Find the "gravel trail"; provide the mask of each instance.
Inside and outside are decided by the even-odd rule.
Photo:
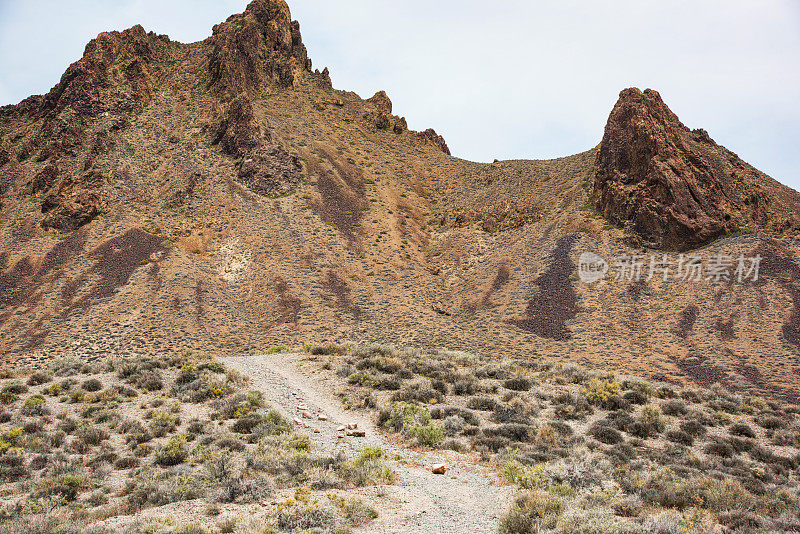
[[[397,475],[396,483],[376,488],[364,488],[362,498],[379,512],[379,518],[355,532],[411,534],[416,533],[497,533],[498,518],[507,508],[513,497],[513,487],[499,483],[495,473],[471,460],[468,456],[448,451],[416,452],[391,441],[379,431],[368,415],[346,410],[334,395],[335,381],[325,373],[319,373],[303,363],[303,354],[280,354],[266,356],[246,356],[223,359],[226,365],[250,377],[252,388],[262,391],[266,402],[291,421],[297,419],[310,426],[298,430],[309,434],[315,451],[332,454],[341,451],[350,456],[356,456],[365,446],[380,446],[394,457],[390,463]],[[355,422],[358,428],[365,431],[365,437],[341,437],[340,427]],[[431,465],[442,462],[449,466],[446,475],[436,475],[431,472]],[[314,417],[303,420],[299,406]],[[328,417],[325,421],[317,419],[320,413]]]

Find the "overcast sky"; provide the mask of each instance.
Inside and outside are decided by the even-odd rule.
[[[704,127],[714,139],[780,181],[800,190],[800,0],[637,1],[557,0],[550,1],[420,0],[289,0],[294,18],[298,19],[315,68],[330,67],[335,88],[353,90],[366,97],[383,88],[394,102],[395,113],[406,116],[412,129],[432,127],[444,135],[454,155],[474,160],[557,157],[586,150],[600,142],[605,122],[620,90],[630,86],[655,88],[689,128]],[[30,94],[48,92],[69,64],[81,57],[85,44],[103,30],[126,28],[136,24],[186,43],[210,36],[211,26],[247,6],[243,0],[0,0],[0,104],[16,103]]]

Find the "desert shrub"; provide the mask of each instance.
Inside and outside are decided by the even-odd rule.
[[[7,482],[15,482],[30,476],[30,472],[25,463],[25,459],[21,451],[17,449],[10,449],[0,455],[0,481]],[[2,447],[2,440],[0,440],[0,447]]]
[[[527,441],[533,437],[535,429],[536,428],[526,424],[512,423],[506,423],[483,429],[483,434],[488,437],[503,437],[513,441],[522,442]]]
[[[473,379],[465,379],[456,381],[453,386],[453,394],[459,396],[465,396],[474,395],[478,389],[477,382]]]
[[[631,390],[625,392],[622,396],[623,399],[630,404],[641,405],[647,404],[649,400],[647,395],[638,390]]]
[[[37,371],[30,375],[26,383],[31,386],[36,386],[44,384],[50,382],[53,376],[46,372],[42,371]]]
[[[401,402],[394,402],[389,410],[383,409],[379,415],[379,424],[397,432],[401,432],[416,439],[423,446],[436,447],[444,438],[444,431],[442,427],[432,422],[430,412],[426,409],[413,404]]]
[[[3,387],[4,388],[0,392],[0,402],[7,405],[16,401],[20,395],[25,393],[28,391],[28,387],[24,384],[17,382],[13,382]]]
[[[393,394],[391,398],[392,402],[417,402],[429,404],[435,404],[441,402],[443,397],[441,392],[434,389],[428,384],[422,383],[418,383],[407,386]]]
[[[706,431],[705,425],[699,421],[695,419],[689,419],[681,422],[679,426],[682,431],[694,437],[699,437],[705,435]]]
[[[154,360],[143,358],[134,358],[121,361],[115,365],[118,377],[139,388],[149,391],[156,391],[163,389],[163,380],[161,370],[162,363]]]
[[[763,428],[770,430],[775,430],[780,429],[784,427],[786,423],[781,417],[774,415],[764,415],[756,419],[756,423]]]
[[[246,448],[245,444],[241,440],[231,437],[222,437],[215,441],[216,446],[222,449],[226,449],[233,452],[240,452],[245,450]]]
[[[657,410],[651,406],[645,406],[635,419],[626,429],[627,432],[637,437],[644,439],[656,436],[664,430],[665,424]]]
[[[691,446],[694,440],[693,436],[685,431],[680,429],[674,429],[668,431],[665,435],[667,439],[673,442],[678,443],[684,445]]]
[[[335,498],[334,501],[338,509],[350,525],[355,527],[364,525],[378,517],[378,513],[372,508],[366,505],[360,499],[355,499]]]
[[[216,374],[220,374],[225,373],[226,369],[223,363],[213,360],[198,365],[198,370],[202,371],[206,370]]]
[[[88,482],[85,477],[75,474],[64,474],[59,476],[45,478],[38,481],[37,488],[34,495],[38,497],[53,497],[58,496],[68,502],[75,501],[80,493],[86,489]]]
[[[147,469],[139,472],[133,477],[129,478],[121,492],[126,498],[127,512],[131,514],[136,513],[147,506],[162,506],[170,503],[198,499],[203,493],[203,486],[195,478],[184,473],[176,473],[159,470]]]
[[[731,435],[752,438],[756,437],[754,430],[749,426],[743,423],[737,423],[730,426],[729,431]]]
[[[334,532],[336,527],[336,517],[332,511],[328,509],[320,507],[308,505],[284,508],[278,511],[275,518],[277,528],[282,532],[303,532],[307,531]]]
[[[148,412],[149,418],[149,425],[150,431],[154,437],[162,437],[175,431],[180,422],[180,418],[163,411],[155,411],[153,412]]]
[[[653,385],[648,382],[642,380],[636,379],[631,379],[623,382],[622,387],[627,390],[637,391],[648,397],[657,396],[657,388]]]
[[[179,435],[170,439],[161,449],[157,451],[155,458],[155,462],[162,466],[173,466],[184,462],[188,456],[187,438],[183,435]]]
[[[589,431],[589,432],[594,438],[603,443],[612,445],[620,443],[624,441],[622,434],[617,430],[609,426],[598,424],[594,424]]]
[[[431,387],[436,391],[442,394],[443,396],[448,394],[449,390],[448,384],[442,380],[436,379],[431,380]]]
[[[547,529],[554,528],[563,510],[563,501],[559,498],[541,490],[535,490],[518,497],[508,512],[501,518],[499,530],[501,534],[525,534],[538,531],[543,528]]]
[[[681,534],[686,532],[685,521],[681,514],[673,511],[664,511],[647,517],[644,522],[644,527],[646,532],[654,534]]]
[[[672,399],[666,401],[661,404],[661,410],[664,415],[673,416],[678,416],[685,415],[688,411],[688,410],[684,401],[677,399]]]
[[[267,355],[272,355],[287,352],[291,349],[283,345],[277,345],[271,347],[266,350],[264,354]]]
[[[447,417],[443,421],[443,430],[447,436],[455,436],[460,435],[466,424],[465,420],[458,415],[452,415]]]
[[[582,387],[581,391],[590,404],[608,409],[619,409],[624,401],[619,394],[621,390],[621,385],[612,379],[603,380],[592,378],[587,385]]]
[[[289,422],[285,419],[275,410],[270,410],[265,417],[262,418],[261,423],[252,432],[260,439],[265,436],[278,436],[292,432]]]
[[[184,385],[190,383],[199,378],[200,372],[195,365],[187,364],[182,366],[177,375],[175,379],[175,383],[179,385]]]
[[[731,458],[736,453],[732,446],[728,443],[719,440],[715,440],[705,446],[704,451],[707,454],[712,455],[719,456],[723,458]]]
[[[493,411],[497,409],[499,405],[496,399],[492,397],[486,396],[475,396],[468,399],[467,403],[467,407],[474,410],[485,411]]]
[[[272,479],[264,475],[259,475],[252,478],[229,478],[222,481],[218,486],[215,498],[219,502],[226,502],[249,503],[262,501],[270,497],[274,494],[275,488]]]
[[[313,355],[342,355],[347,353],[347,347],[345,346],[332,343],[321,345],[314,345],[309,348],[308,352]]]
[[[101,381],[96,378],[91,378],[84,381],[81,385],[82,389],[88,392],[95,392],[101,390],[103,386]]]
[[[755,443],[754,439],[747,438],[733,437],[729,437],[725,440],[737,453],[749,451],[754,447]]]
[[[241,434],[251,434],[255,428],[261,424],[264,420],[263,416],[256,414],[247,414],[236,420],[231,426],[231,431]]]
[[[49,410],[46,405],[46,401],[45,397],[39,394],[36,394],[29,397],[25,400],[21,409],[22,415],[29,416],[40,416],[49,413]]]
[[[437,425],[432,422],[430,422],[424,425],[416,425],[411,427],[408,431],[409,435],[415,438],[420,445],[433,448],[437,447],[444,440],[444,432],[441,426]]]
[[[77,437],[87,445],[98,445],[109,438],[108,432],[104,429],[100,427],[91,425],[88,425],[81,428],[77,433]]]
[[[140,462],[138,458],[130,456],[118,458],[114,463],[114,467],[119,470],[124,470],[134,468],[139,466]]]
[[[504,380],[509,378],[510,374],[507,370],[494,363],[490,363],[475,370],[475,377],[481,379],[487,379]]]
[[[785,430],[779,430],[774,433],[772,440],[772,444],[779,446],[791,446],[800,447],[800,433],[795,431]]]
[[[505,388],[510,390],[517,391],[529,391],[533,385],[532,381],[528,378],[523,376],[517,376],[512,378],[507,379],[503,384]]]
[[[586,397],[582,392],[564,391],[553,397],[555,415],[560,418],[569,420],[582,419],[594,412],[593,409]]]

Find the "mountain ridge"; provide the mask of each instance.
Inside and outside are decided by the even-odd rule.
[[[231,355],[277,344],[354,338],[527,357],[541,355],[590,362],[622,371],[645,369],[648,375],[673,382],[720,382],[730,388],[798,401],[797,278],[793,257],[798,251],[796,193],[773,183],[697,130],[691,132],[662,104],[643,102],[653,91],[625,90],[618,104],[653,127],[640,129],[613,110],[603,143],[587,152],[547,161],[519,160],[480,164],[451,157],[445,140],[433,131],[411,132],[384,91],[368,99],[332,87],[328,71],[313,70],[299,30],[283,0],[258,0],[214,28],[211,38],[185,45],[140,28],[101,34],[49,93],[0,109],[0,207],[4,221],[0,235],[0,348],[9,360],[44,358],[74,350],[169,352],[179,345]],[[606,281],[591,287],[576,280],[578,256],[587,249],[610,257],[626,253],[698,250],[703,254],[764,255],[764,276],[759,284],[741,285]],[[696,209],[688,200],[728,180],[707,163],[718,156],[740,174],[744,186],[728,197],[730,208],[702,212],[699,223],[687,223]],[[684,194],[687,176],[701,185]],[[665,161],[685,170],[664,174]]]

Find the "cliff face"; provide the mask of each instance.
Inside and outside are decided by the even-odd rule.
[[[659,94],[652,90],[627,89],[622,92],[609,118],[597,158],[594,185],[594,204],[606,218],[618,224],[629,226],[647,245],[672,250],[685,250],[703,245],[725,234],[746,229],[781,232],[800,228],[800,196],[740,160],[736,155],[715,143],[704,130],[689,130],[663,102]]]
[[[766,177],[708,138],[704,131],[688,131],[653,91],[626,90],[611,115],[600,149],[553,160],[475,163],[452,157],[444,138],[431,129],[414,132],[383,90],[368,99],[332,87],[328,70],[312,70],[297,26],[283,0],[258,0],[223,23],[204,41],[185,45],[136,27],[98,36],[49,93],[0,109],[0,352],[7,359],[48,358],[83,349],[97,355],[136,352],[159,354],[190,348],[222,354],[240,354],[274,345],[347,339],[463,349],[523,359],[538,355],[589,360],[607,367],[677,381],[705,382],[710,376],[731,388],[798,399],[800,368],[785,367],[798,350],[800,271],[792,258],[800,255],[800,242],[792,237],[798,206],[797,194]],[[749,285],[647,281],[581,284],[575,274],[581,252],[591,251],[611,261],[615,254],[642,254],[641,244],[682,250],[739,230],[755,229],[775,235],[737,235],[702,249],[702,254],[762,255],[765,266],[760,281]],[[611,226],[591,208],[593,201],[602,214],[627,230]]]

